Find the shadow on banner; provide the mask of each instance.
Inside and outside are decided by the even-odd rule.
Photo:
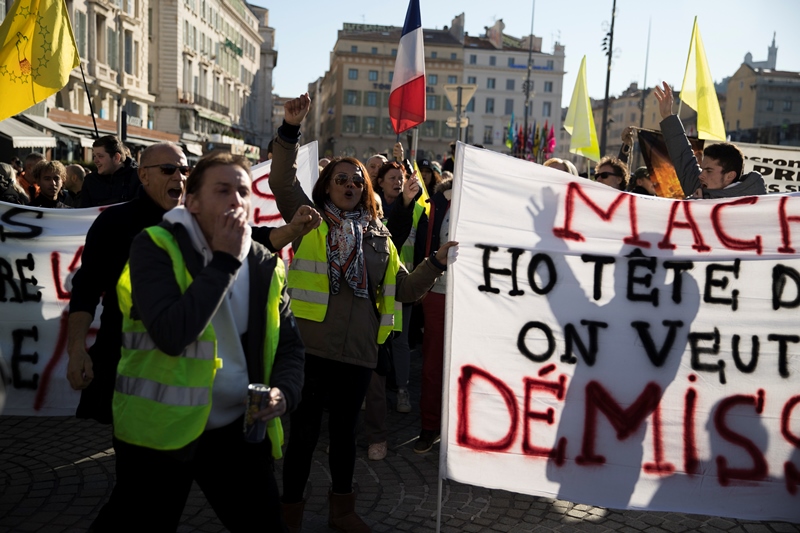
[[[662,133],[651,130],[640,129],[638,132],[639,146],[657,194],[659,197],[679,199],[684,199],[686,195],[682,188],[673,165],[670,159]],[[702,154],[704,141],[696,138],[688,138],[696,155]]]

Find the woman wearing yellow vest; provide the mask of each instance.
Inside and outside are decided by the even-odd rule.
[[[344,532],[369,532],[369,528],[354,511],[355,495],[352,482],[356,451],[356,429],[359,412],[378,356],[378,345],[402,324],[398,302],[413,302],[428,290],[445,269],[448,249],[457,244],[448,242],[410,274],[403,267],[388,232],[378,218],[372,187],[364,164],[352,158],[334,158],[323,170],[310,199],[303,191],[295,175],[300,124],[309,111],[311,101],[307,94],[285,103],[284,122],[275,140],[270,185],[282,216],[288,221],[302,205],[313,205],[324,217],[320,227],[294,243],[295,254],[288,276],[293,311],[306,349],[305,378],[300,405],[292,415],[283,472],[283,501],[284,518],[291,531],[299,531],[302,523],[305,490],[320,429],[324,405],[328,406],[330,445],[329,462],[332,484],[329,494],[329,525]]]

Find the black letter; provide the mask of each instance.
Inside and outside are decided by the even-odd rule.
[[[674,276],[674,281],[672,285],[672,299],[674,303],[679,304],[681,303],[682,275],[682,271],[687,271],[693,269],[693,261],[665,261],[663,264],[664,268],[668,269],[672,269],[675,271]]]
[[[550,328],[545,323],[532,321],[525,324],[521,330],[518,337],[518,348],[522,354],[531,360],[538,363],[546,361],[549,359],[555,350],[555,339]],[[547,339],[548,345],[547,349],[543,354],[539,355],[532,353],[527,347],[525,339],[527,332],[533,328],[537,328],[541,330]]]
[[[773,269],[772,295],[773,309],[777,310],[782,307],[787,308],[797,308],[800,304],[800,274],[796,269],[784,265],[778,264]],[[793,280],[797,291],[797,295],[793,301],[789,302],[782,301],[781,299],[787,280],[787,276]]]
[[[483,262],[483,269],[485,284],[478,287],[479,291],[482,291],[497,294],[501,291],[498,289],[491,287],[491,278],[490,274],[493,273],[505,275],[511,275],[511,271],[508,269],[497,269],[489,268],[489,257],[491,252],[495,252],[499,250],[499,248],[495,246],[490,246],[478,244],[475,246],[484,250],[482,264]]]
[[[598,328],[607,328],[609,324],[602,322],[598,322],[585,320],[581,320],[581,325],[589,326],[589,348],[588,351],[577,332],[573,324],[567,324],[564,329],[566,345],[565,352],[561,357],[561,361],[571,364],[575,364],[577,360],[573,355],[573,343],[576,345],[582,357],[588,366],[593,366],[596,361],[596,356],[598,348],[597,343],[597,332]]]
[[[800,342],[800,336],[792,335],[787,335],[771,334],[767,336],[769,341],[775,341],[779,342],[779,373],[781,377],[786,378],[790,377],[787,365],[787,353],[788,349],[787,342],[797,343]]]
[[[738,290],[731,290],[731,298],[718,298],[712,296],[712,287],[719,287],[724,290],[727,286],[729,280],[727,276],[720,279],[714,279],[714,273],[718,271],[727,272],[732,272],[735,279],[738,279],[740,259],[736,259],[733,266],[727,266],[716,264],[711,264],[706,267],[706,281],[704,291],[704,302],[726,305],[731,305],[732,310],[735,311],[738,309]]]
[[[586,254],[582,254],[581,259],[586,263],[591,262],[595,262],[594,273],[593,300],[598,301],[601,297],[601,289],[603,265],[615,263],[615,259],[612,257]]]
[[[627,285],[627,298],[631,301],[640,301],[651,302],[655,308],[658,306],[658,298],[659,288],[652,289],[649,293],[641,294],[634,292],[634,285],[640,284],[649,288],[652,281],[652,274],[647,274],[641,277],[634,276],[636,269],[640,267],[644,268],[654,273],[657,267],[656,258],[644,256],[640,249],[638,247],[629,255]]]
[[[13,302],[22,302],[22,296],[14,278],[12,267],[5,259],[0,258],[0,302],[4,302],[7,301],[6,294],[6,283],[10,286],[15,296],[9,300]]]
[[[760,344],[758,336],[753,335],[752,338],[751,361],[745,366],[739,354],[739,347],[740,335],[733,335],[732,342],[732,355],[736,366],[738,370],[744,373],[752,373],[756,368],[759,356],[759,350]]]
[[[13,237],[21,239],[31,239],[41,235],[43,229],[39,227],[24,223],[12,221],[15,215],[21,213],[34,213],[34,211],[16,207],[5,212],[0,219],[3,222],[7,224],[29,228],[31,231],[26,233],[16,232],[5,232],[4,227],[0,224],[0,242],[5,242],[7,237]],[[43,216],[43,211],[36,212],[36,219],[41,219]]]
[[[17,271],[19,276],[22,295],[24,301],[32,301],[37,302],[41,301],[41,291],[37,291],[36,294],[29,294],[26,288],[29,282],[34,288],[38,282],[35,277],[27,278],[24,276],[23,267],[27,268],[32,271],[34,270],[35,266],[34,260],[32,254],[29,253],[25,259],[17,259],[16,262]]]
[[[23,363],[37,364],[38,360],[38,353],[28,354],[21,354],[23,340],[27,337],[31,337],[34,341],[38,341],[38,329],[34,325],[30,330],[20,329],[12,331],[12,337],[14,346],[11,360],[13,383],[13,387],[18,388],[37,389],[39,376],[38,374],[34,374],[31,380],[23,380],[21,374],[19,366]]]
[[[528,267],[528,281],[535,294],[544,295],[550,292],[556,283],[557,279],[557,274],[554,263],[548,255],[541,253],[534,256],[531,260]],[[535,279],[535,275],[540,262],[544,262],[548,271],[548,282],[542,289],[537,285]]]
[[[691,365],[693,370],[707,372],[718,372],[721,385],[726,383],[724,371],[725,361],[719,359],[716,364],[700,363],[700,355],[705,354],[718,355],[720,347],[720,338],[718,329],[714,328],[714,333],[690,333],[688,336],[692,354],[691,359]],[[698,345],[699,341],[714,341],[712,348],[705,348]]]
[[[521,249],[512,248],[507,250],[508,252],[512,254],[512,266],[511,270],[512,282],[512,290],[508,292],[510,296],[515,296],[524,294],[524,291],[518,289],[517,278],[517,265],[519,256],[525,252]]]
[[[682,321],[674,321],[664,320],[662,324],[670,329],[661,348],[657,349],[649,331],[650,326],[647,322],[635,321],[630,324],[636,329],[643,343],[647,356],[656,367],[663,366],[668,354],[674,343],[676,336],[676,330],[684,325]]]

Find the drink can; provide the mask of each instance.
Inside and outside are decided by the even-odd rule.
[[[245,441],[253,443],[260,443],[265,439],[267,426],[267,422],[255,419],[254,415],[261,410],[265,409],[269,404],[270,398],[269,394],[270,388],[264,384],[257,383],[248,385],[248,397],[247,406],[244,418],[244,437]]]

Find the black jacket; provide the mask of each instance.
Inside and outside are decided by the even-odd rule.
[[[138,174],[138,165],[133,159],[127,158],[122,167],[111,175],[100,175],[95,172],[88,174],[85,178],[81,193],[80,207],[83,208],[114,204],[129,201],[135,198],[140,185]]]

